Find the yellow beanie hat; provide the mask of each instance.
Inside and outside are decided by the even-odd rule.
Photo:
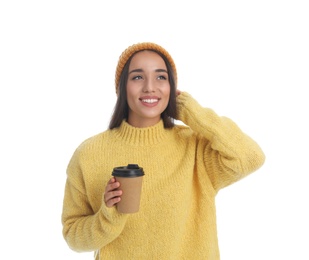
[[[169,62],[171,66],[174,73],[175,81],[177,84],[177,73],[175,64],[171,56],[164,48],[157,44],[149,42],[142,42],[144,43],[139,43],[131,45],[127,49],[123,51],[119,58],[118,63],[116,69],[115,78],[115,82],[116,92],[118,95],[118,92],[120,76],[122,72],[125,65],[131,56],[137,52],[144,50],[153,50],[158,52],[165,56],[166,58]]]

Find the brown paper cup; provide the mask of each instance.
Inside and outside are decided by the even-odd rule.
[[[120,183],[120,187],[118,188],[122,190],[121,200],[117,204],[117,208],[118,212],[123,213],[134,213],[139,211],[140,201],[141,195],[142,181],[143,177],[126,178],[120,177],[115,177],[118,182]]]
[[[136,164],[130,164],[127,166],[115,167],[112,174],[115,178],[120,184],[119,190],[122,190],[121,200],[116,205],[118,212],[123,213],[135,213],[139,211],[140,201],[141,198],[142,182],[144,174],[143,169]]]

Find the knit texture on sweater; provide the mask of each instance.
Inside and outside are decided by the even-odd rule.
[[[153,259],[168,260],[193,259],[220,260],[217,233],[215,197],[220,189],[237,181],[258,169],[265,162],[264,154],[256,142],[242,132],[234,122],[225,117],[219,117],[213,110],[201,107],[188,93],[183,92],[177,98],[179,119],[187,126],[176,126],[170,129],[165,129],[162,121],[152,127],[144,128],[135,128],[124,121],[119,128],[106,131],[86,140],[76,149],[68,166],[62,217],[64,239],[74,251],[96,251],[96,259],[135,259]],[[107,208],[103,201],[104,188],[111,177],[112,168],[133,163],[143,167],[144,171],[140,210],[133,214],[119,214],[115,207]]]

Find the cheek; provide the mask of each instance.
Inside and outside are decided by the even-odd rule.
[[[165,98],[164,101],[166,102],[164,102],[165,104],[164,105],[166,108],[169,102],[170,94],[170,87],[166,87],[168,88],[164,88],[162,91],[162,95],[163,94]]]
[[[166,97],[169,98],[170,94],[170,86],[169,86],[165,88],[164,88],[162,92],[163,92]]]
[[[169,95],[171,89],[170,85],[168,81],[164,81],[164,83],[160,83],[162,84],[157,88],[161,89],[159,90],[166,95]]]
[[[136,88],[133,87],[135,86],[127,85],[127,90],[126,88],[127,92],[127,99],[134,98],[132,97],[136,96]]]

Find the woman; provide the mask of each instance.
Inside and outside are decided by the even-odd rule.
[[[152,43],[138,43],[127,48],[120,57],[116,70],[115,84],[118,98],[108,130],[84,141],[76,150],[68,166],[62,217],[64,238],[72,249],[78,251],[95,251],[95,259],[220,259],[217,235],[215,203],[215,197],[219,190],[241,179],[261,167],[265,159],[264,154],[256,142],[242,132],[234,122],[225,117],[220,117],[211,109],[202,107],[196,100],[187,93],[176,90],[177,74],[175,63],[169,53],[159,45]],[[141,203],[139,212],[132,214],[123,214],[118,212],[115,206],[121,199],[122,192],[120,185],[111,175],[113,168],[131,163],[137,164],[144,169]],[[181,120],[185,125],[175,125],[173,119]]]

